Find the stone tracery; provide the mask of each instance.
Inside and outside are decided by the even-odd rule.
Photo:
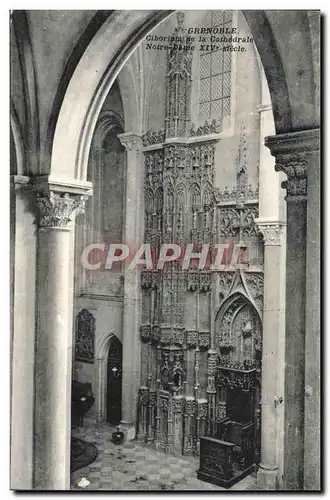
[[[157,368],[147,379],[142,375],[140,393],[143,397],[139,404],[139,438],[169,453],[176,451],[189,455],[199,455],[200,436],[215,436],[219,431],[218,423],[227,418],[226,392],[228,388],[252,391],[258,409],[258,396],[253,391],[260,373],[262,334],[260,315],[262,311],[262,257],[256,261],[257,272],[233,268],[223,271],[200,270],[191,262],[188,270],[181,269],[177,262],[166,263],[163,270],[141,272],[141,284],[143,291],[151,290],[153,281],[157,276],[157,284],[152,291],[157,298],[154,310],[150,310],[150,303],[145,293],[142,305],[144,323],[141,328],[142,353],[151,348]],[[262,247],[262,238],[254,221],[258,214],[258,186],[254,187],[249,183],[246,127],[241,126],[236,165],[236,186],[229,191],[226,186],[223,191],[215,186],[216,146],[220,138],[215,123],[194,129],[189,117],[191,55],[171,50],[168,55],[166,80],[167,94],[165,132],[148,131],[143,138],[146,179],[145,184],[145,239],[153,245],[157,254],[162,243],[176,243],[183,245],[192,241],[197,251],[203,243],[210,243],[211,255],[217,244],[232,241],[250,247],[252,260]],[[147,404],[146,392],[157,400],[149,413],[143,410]],[[215,295],[215,302],[220,314],[211,313],[211,303]],[[178,30],[183,33],[183,15],[178,14]],[[251,425],[257,426],[253,415]]]

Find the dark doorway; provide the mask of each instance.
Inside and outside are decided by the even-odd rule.
[[[110,344],[109,348],[107,368],[107,422],[117,424],[121,421],[122,384],[122,345],[118,338],[114,336]]]

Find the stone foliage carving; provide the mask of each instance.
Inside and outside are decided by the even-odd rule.
[[[204,124],[200,126],[196,129],[194,124],[192,124],[191,128],[189,131],[189,135],[193,137],[196,136],[202,136],[210,134],[217,134],[221,132],[221,123],[217,122],[214,118],[209,124],[206,120]]]
[[[186,330],[186,345],[188,349],[197,347],[198,346],[201,348],[209,348],[210,344],[210,332],[208,331]]]
[[[206,419],[207,417],[207,410],[208,408],[207,401],[203,402],[197,401],[198,407],[197,411],[199,419]]]
[[[144,342],[145,343],[150,341],[151,337],[151,325],[147,324],[143,325],[141,325],[140,330],[140,335],[142,342]]]
[[[218,205],[233,204],[242,201],[242,191],[239,191],[237,185],[233,186],[235,187],[229,188],[226,186],[222,189],[218,188],[214,188],[214,194],[215,200]],[[254,187],[250,184],[248,184],[243,196],[244,201],[247,202],[251,201],[256,203],[258,199],[259,195],[259,186]]]
[[[194,271],[189,271],[187,274],[187,289],[190,291],[195,292],[193,291],[207,292],[210,290],[211,284],[211,274],[210,272]]]
[[[172,403],[173,413],[178,413],[182,414],[183,410],[184,401],[182,397],[181,396],[179,397],[174,397],[172,401]]]
[[[305,160],[303,155],[298,155],[294,158],[290,155],[284,155],[282,156],[278,156],[275,168],[276,171],[283,171],[287,176],[287,181],[282,182],[282,186],[287,192],[287,196],[298,197],[307,197],[307,163]]]
[[[174,328],[173,329],[172,336],[171,340],[173,344],[179,345],[182,346],[184,342],[185,334],[185,329],[183,328],[176,327]]]
[[[221,386],[225,386],[234,389],[238,389],[246,391],[252,389],[255,384],[255,370],[253,369],[248,370],[234,369],[228,369],[220,367],[217,373],[217,385]]]
[[[217,405],[216,419],[217,421],[218,422],[227,417],[227,406],[225,401],[219,401]]]
[[[220,290],[219,291],[219,296],[221,302],[224,299],[228,292],[233,281],[234,275],[234,273],[222,272],[220,272],[218,276],[218,281]]]
[[[284,224],[279,222],[269,223],[257,222],[260,231],[263,237],[265,246],[270,245],[281,245],[283,241],[284,229]]]
[[[139,404],[142,406],[146,406],[148,403],[148,396],[149,398],[148,392],[149,392],[147,387],[140,387],[139,392]]]
[[[163,130],[157,131],[159,132],[149,131],[143,135],[142,139],[143,145],[145,147],[150,145],[159,144],[163,143],[165,140],[165,130],[161,129]]]
[[[187,399],[189,398],[185,399],[184,410],[185,417],[186,416],[192,417],[195,415],[196,411],[196,401],[193,399]]]
[[[248,370],[256,368],[256,364],[255,361],[251,360],[244,360],[244,362],[242,362],[236,359],[232,359],[227,355],[221,355],[219,358],[218,362],[218,366],[222,368],[227,368],[237,370]]]
[[[202,348],[209,348],[210,344],[210,332],[199,332],[199,347]]]
[[[74,212],[79,213],[83,213],[85,204],[87,197],[81,196],[70,196],[69,193],[64,193],[63,195],[57,194],[51,191],[48,196],[37,192],[36,197],[37,206],[39,211],[39,227],[65,227],[72,219]]]
[[[245,273],[245,281],[247,285],[249,292],[253,298],[260,312],[262,312],[263,308],[263,299],[264,283],[264,279],[263,274],[259,273]]]
[[[238,207],[234,208],[219,208],[220,220],[220,236],[225,237],[234,237],[239,236],[242,238],[248,236],[257,236],[259,231],[255,221],[258,216],[258,207],[254,206],[253,207],[247,206],[242,208]]]
[[[156,271],[142,271],[141,274],[141,287],[144,289],[157,289],[159,286],[160,280],[160,276],[158,272]]]
[[[192,348],[197,346],[198,342],[198,331],[194,330],[187,330],[187,339],[186,337],[187,346],[188,348]]]

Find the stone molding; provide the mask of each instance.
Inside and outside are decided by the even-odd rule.
[[[270,220],[264,219],[259,218],[254,220],[257,225],[259,230],[263,237],[265,246],[279,246],[283,245],[284,241],[285,228],[286,224],[285,222],[276,220]]]
[[[11,175],[10,178],[11,186],[15,191],[30,190],[32,189],[30,182],[30,177],[26,176],[18,175]]]
[[[320,147],[320,137],[319,128],[310,130],[281,134],[274,136],[270,136],[265,139],[265,145],[270,149],[271,153],[276,159],[275,170],[284,172],[287,176],[287,180],[282,183],[282,187],[287,190],[287,195],[286,199],[296,201],[307,200],[308,154],[319,151]]]
[[[256,107],[257,111],[257,112],[261,113],[265,112],[272,111],[272,105],[270,104],[261,104]]]
[[[314,151],[318,151],[320,148],[320,129],[314,129],[269,136],[265,138],[265,144],[270,150],[272,155],[276,157],[279,155],[294,155]]]

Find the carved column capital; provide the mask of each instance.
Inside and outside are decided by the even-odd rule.
[[[128,151],[132,151],[141,152],[143,147],[142,140],[141,136],[138,135],[132,132],[126,132],[128,133],[118,134],[118,137],[121,143],[126,149]]]
[[[307,162],[305,158],[305,154],[290,155],[280,155],[276,157],[275,171],[283,171],[287,176],[287,180],[282,182],[281,187],[287,190],[287,195],[286,199],[295,197],[299,197],[303,199],[307,199]]]
[[[277,135],[267,137],[264,144],[270,149],[271,153],[276,159],[275,170],[284,172],[287,176],[287,180],[282,183],[282,187],[287,190],[287,195],[286,199],[296,201],[307,199],[307,186],[308,168],[313,168],[314,159],[311,154],[319,151],[320,147],[319,140],[319,129],[312,129],[303,131]]]
[[[257,224],[259,230],[263,237],[265,246],[273,245],[275,246],[279,246],[283,244],[284,235],[285,229],[286,224],[284,222],[280,221],[264,220],[260,219],[255,219],[255,223]]]
[[[49,194],[36,192],[36,199],[39,215],[39,226],[44,228],[61,227],[66,227],[72,219],[74,212],[79,213],[84,213],[84,206],[88,196],[80,195],[71,195],[68,193],[61,194],[50,191]]]
[[[38,216],[38,223],[40,228],[53,228],[58,227],[65,228],[72,219],[74,212],[79,213],[83,213],[85,202],[89,196],[93,194],[92,185],[90,182],[83,182],[76,179],[55,179],[50,176],[44,175],[32,179],[33,189],[35,193]]]

